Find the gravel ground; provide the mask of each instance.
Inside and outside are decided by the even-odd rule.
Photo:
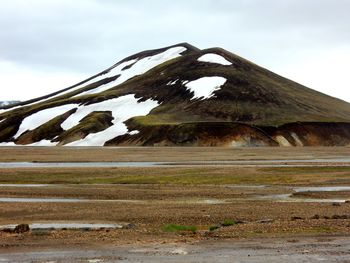
[[[137,246],[133,245],[120,247],[105,247],[98,249],[87,249],[85,248],[65,250],[60,249],[39,251],[30,251],[0,254],[0,262],[76,262],[134,262],[155,263],[172,262],[176,263],[205,262],[218,262],[222,263],[235,262],[268,262],[273,263],[290,262],[350,262],[349,258],[350,254],[350,237],[332,237],[322,238],[279,239],[260,239],[237,241],[202,242],[191,244],[179,244],[151,245]]]

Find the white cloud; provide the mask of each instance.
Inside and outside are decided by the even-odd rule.
[[[52,72],[40,71],[40,69],[33,69],[28,67],[24,67],[7,61],[0,61],[1,96],[0,100],[26,100],[49,94],[67,87],[79,82],[87,77],[82,74],[62,72]]]
[[[349,76],[350,56],[350,47],[340,47],[335,49],[331,49],[319,50],[305,55],[292,63],[283,65],[283,67],[278,68],[278,64],[274,66],[275,72],[280,74],[306,86],[327,94],[350,102],[350,80]]]

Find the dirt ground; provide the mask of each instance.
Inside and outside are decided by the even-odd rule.
[[[187,243],[156,244],[115,246],[102,246],[90,248],[69,248],[43,249],[39,251],[25,251],[25,253],[16,252],[12,253],[8,251],[0,254],[0,262],[86,262],[90,263],[99,262],[121,262],[128,263],[133,262],[156,263],[170,262],[175,263],[185,263],[189,262],[196,263],[207,263],[218,262],[222,263],[241,262],[269,262],[273,263],[326,262],[331,262],[344,263],[349,262],[350,241],[349,237],[339,236],[334,237],[319,237],[275,238],[267,238],[236,240],[216,240]]]
[[[167,162],[172,161],[203,161],[246,160],[259,160],[300,159],[349,157],[350,147],[276,147],[240,148],[206,147],[21,147],[0,147],[0,162],[30,161],[43,162],[66,162],[101,161],[105,162],[116,161],[163,161]]]
[[[0,232],[0,261],[25,262],[65,261],[62,251],[76,251],[66,255],[74,261],[91,262],[78,251],[83,248],[92,253],[90,259],[95,255],[102,262],[133,262],[143,257],[144,262],[160,262],[165,259],[171,262],[204,262],[217,254],[237,257],[248,262],[260,262],[259,257],[268,255],[273,263],[278,261],[279,250],[272,250],[273,244],[285,244],[287,262],[297,262],[301,259],[325,258],[327,262],[332,262],[331,254],[342,262],[345,251],[349,252],[350,237],[350,202],[350,191],[312,192],[296,193],[293,189],[300,186],[350,186],[350,167],[333,166],[331,161],[328,167],[236,167],[225,166],[211,167],[95,168],[0,168],[0,225],[27,223],[53,222],[128,223],[131,227],[124,229],[33,230],[23,233]],[[6,147],[0,149],[0,162],[19,161],[56,162],[77,161],[184,161],[265,160],[331,158],[346,158],[350,156],[350,148],[260,148],[254,149],[200,148],[53,148]],[[195,227],[195,231],[177,229],[173,231],[165,230],[168,225]],[[199,253],[203,256],[201,261],[195,261],[193,257]],[[27,258],[15,254],[24,251],[29,253]],[[313,252],[301,253],[299,246]],[[291,195],[294,200],[283,199],[285,195]],[[61,202],[50,201],[51,198],[62,199]],[[232,262],[223,256],[221,262]],[[263,246],[260,240],[268,240]],[[39,254],[45,251],[52,251],[47,254]],[[343,199],[339,203],[331,200]],[[112,248],[118,247],[117,254]],[[264,247],[257,249],[258,244]],[[64,199],[78,199],[68,201]],[[313,244],[312,248],[306,246]]]

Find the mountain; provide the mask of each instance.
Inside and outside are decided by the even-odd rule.
[[[20,101],[0,101],[0,108],[5,108],[5,107],[20,103]]]
[[[77,84],[46,96],[19,103],[0,110],[0,145],[34,145],[107,146],[123,145],[150,146],[275,146],[350,145],[350,104],[308,88],[278,75],[221,48],[213,48],[202,50],[186,43],[169,47],[141,52],[126,58],[105,70]]]

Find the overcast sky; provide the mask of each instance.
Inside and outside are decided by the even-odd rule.
[[[0,0],[0,100],[20,99],[25,100],[64,88],[90,76],[108,67],[123,58],[143,50],[158,48],[182,42],[188,42],[200,48],[219,46],[248,59],[275,72],[307,86],[350,102],[350,0],[165,0]]]

